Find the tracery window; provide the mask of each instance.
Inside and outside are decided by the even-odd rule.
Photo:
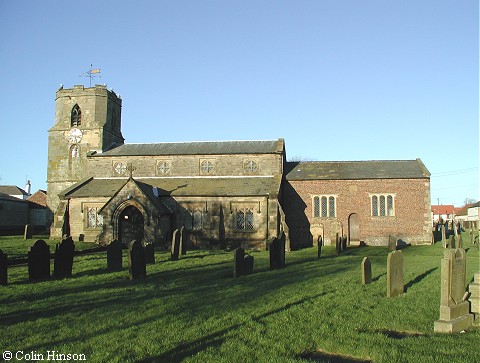
[[[215,169],[215,165],[213,160],[204,160],[201,162],[200,169],[202,174],[213,174],[213,173]]]
[[[244,162],[244,171],[249,174],[253,174],[258,172],[258,165],[256,161],[254,160],[248,160]]]
[[[71,127],[77,127],[81,125],[81,110],[77,103],[72,109],[71,114]]]

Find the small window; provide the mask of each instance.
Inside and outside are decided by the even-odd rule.
[[[378,197],[376,196],[372,196],[372,216],[378,216]]]
[[[328,216],[327,211],[327,196],[326,198],[325,196],[321,198],[322,217],[326,217]]]
[[[81,124],[81,110],[77,103],[72,109],[71,114],[71,127],[79,127]]]
[[[254,174],[258,172],[258,165],[256,161],[254,160],[248,160],[244,162],[244,171],[248,174]]]
[[[316,218],[320,217],[323,218],[332,218],[336,217],[336,196],[328,195],[321,196],[313,196],[313,217]]]
[[[203,160],[201,163],[200,167],[201,173],[205,175],[212,174],[213,174],[215,169],[215,165],[213,160]]]
[[[314,199],[314,217],[320,217],[320,198],[317,196],[315,196]]]
[[[103,216],[102,216],[98,213],[100,208],[96,207],[88,207],[87,210],[87,228],[102,228],[103,226]]]
[[[116,162],[113,167],[114,171],[114,174],[119,175],[125,175],[125,174],[127,170],[127,166],[125,163],[121,162]]]
[[[248,231],[252,231],[255,229],[254,224],[254,214],[252,210],[247,208],[243,208],[245,209],[241,209],[237,210],[236,217],[236,229],[239,230]]]
[[[161,160],[163,161],[159,161],[157,165],[157,173],[160,175],[166,175],[170,174],[171,168],[171,162],[168,160]]]
[[[73,145],[71,148],[71,158],[78,158],[79,156],[79,146],[77,145]]]

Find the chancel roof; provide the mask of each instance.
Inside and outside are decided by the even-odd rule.
[[[141,144],[125,144],[94,156],[147,156],[170,155],[193,155],[197,154],[204,155],[233,154],[261,154],[282,153],[284,148],[284,139],[276,140],[254,141],[212,141],[155,143]]]
[[[151,188],[153,194],[158,193],[159,196],[202,196],[209,197],[216,196],[220,197],[227,196],[264,196],[268,194],[273,197],[277,197],[280,187],[281,177],[265,177],[210,177],[178,178],[174,177],[156,178],[134,178],[142,189]],[[128,179],[122,178],[112,178],[98,179],[90,178],[71,187],[64,191],[63,196],[77,198],[87,197],[111,197],[127,183]],[[153,190],[154,186],[156,189],[155,193]]]
[[[366,161],[338,161],[316,162],[288,162],[286,165],[286,180],[347,180],[370,179],[408,179],[429,178],[430,174],[423,163],[419,158],[415,160],[388,160]]]

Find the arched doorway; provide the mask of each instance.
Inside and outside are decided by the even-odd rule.
[[[359,245],[360,243],[360,220],[358,214],[354,213],[353,213],[349,216],[348,221],[348,225],[349,239],[350,245]]]
[[[119,239],[122,243],[126,245],[133,240],[138,240],[142,241],[144,234],[144,219],[142,213],[135,207],[130,205],[125,208],[121,213],[119,217]]]

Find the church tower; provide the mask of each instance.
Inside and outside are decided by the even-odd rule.
[[[47,179],[48,196],[47,202],[53,221],[52,234],[59,235],[53,232],[54,228],[58,228],[63,217],[64,211],[67,207],[66,203],[61,201],[59,194],[67,188],[80,181],[90,176],[87,157],[93,152],[100,153],[125,143],[121,131],[121,112],[122,100],[112,91],[107,90],[106,86],[98,85],[88,88],[81,85],[77,85],[70,89],[60,88],[56,93],[56,101],[55,124],[49,131]]]

